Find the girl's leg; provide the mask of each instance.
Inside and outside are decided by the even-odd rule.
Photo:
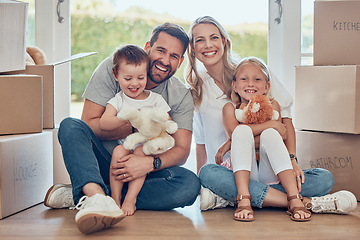
[[[110,171],[109,176],[110,174],[110,180],[111,196],[115,201],[118,206],[121,207],[121,194],[123,186],[123,183],[117,180],[116,179],[114,175],[112,175],[112,169],[111,165],[116,164],[118,159],[131,153],[132,152],[126,149],[121,145],[118,145],[113,151],[112,157],[111,159]]]
[[[129,216],[133,215],[136,209],[136,205],[137,197],[144,183],[146,176],[145,176],[138,178],[131,181],[128,185],[128,190],[121,208],[127,216]],[[138,147],[134,150],[134,154],[139,155],[145,155],[142,150],[142,147]],[[121,190],[117,193],[121,196]]]
[[[245,170],[240,170],[234,173],[236,184],[238,195],[235,199],[237,203],[237,208],[234,213],[234,218],[241,221],[242,220],[249,221],[254,220],[254,216],[253,212],[251,208],[251,199],[249,191],[249,186],[250,172]]]
[[[237,196],[235,200],[237,203],[237,208],[234,213],[234,219],[242,221],[252,221],[254,218],[253,212],[251,208],[251,199],[249,190],[249,186],[250,172],[253,164],[255,160],[255,146],[253,134],[251,128],[245,125],[238,125],[233,132],[232,136],[231,147],[231,160],[233,168],[235,180],[237,191]]]

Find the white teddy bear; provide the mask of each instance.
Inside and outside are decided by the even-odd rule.
[[[156,107],[152,108],[145,108],[138,110],[135,108],[127,108],[120,111],[117,115],[118,119],[129,120],[133,127],[139,131],[128,136],[125,140],[123,145],[125,149],[132,150],[139,144],[143,144],[143,152],[147,155],[155,155],[160,154],[166,151],[174,146],[175,142],[174,138],[168,134],[174,134],[178,128],[177,124],[173,121],[169,120],[169,116],[167,112],[159,108]]]

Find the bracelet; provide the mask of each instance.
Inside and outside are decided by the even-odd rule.
[[[298,159],[297,158],[294,154],[291,154],[289,155],[291,160],[295,159],[296,161],[296,163],[298,163]]]

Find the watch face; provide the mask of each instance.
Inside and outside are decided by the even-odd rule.
[[[159,169],[161,166],[161,159],[159,157],[155,157],[153,162],[154,168],[155,169]]]

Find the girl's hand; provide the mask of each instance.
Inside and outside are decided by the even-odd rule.
[[[215,161],[217,165],[221,165],[223,161],[223,158],[225,154],[222,150],[221,147],[220,147],[217,152],[215,156]]]
[[[301,192],[301,184],[305,182],[305,176],[301,168],[300,168],[295,160],[291,160],[292,165],[293,167],[294,175],[296,178],[297,185],[299,193]]]
[[[280,135],[281,135],[283,140],[285,140],[287,135],[287,130],[285,125],[279,121],[271,120],[270,119],[272,127],[273,128],[278,131]]]
[[[231,148],[231,141],[229,138],[225,143],[220,146],[215,156],[215,160],[216,164],[221,165],[223,161],[223,158],[227,151],[228,152]]]

